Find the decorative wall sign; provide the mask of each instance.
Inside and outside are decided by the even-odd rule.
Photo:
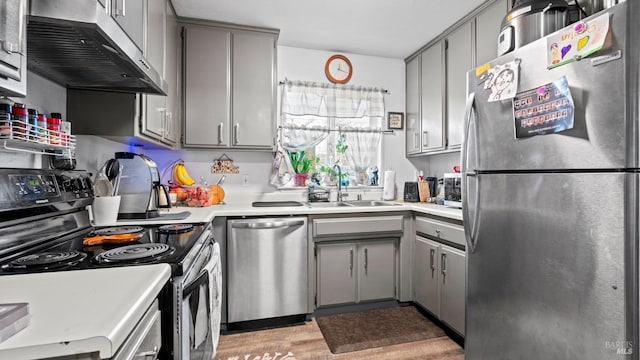
[[[221,173],[238,174],[239,170],[237,166],[235,166],[233,160],[224,153],[218,158],[214,160],[213,166],[211,168],[211,173]]]
[[[404,119],[404,113],[400,112],[389,112],[388,115],[388,129],[403,129]]]
[[[609,29],[609,13],[605,13],[589,21],[581,21],[555,33],[547,38],[547,68],[551,69],[588,56],[602,49],[604,45]]]
[[[516,138],[523,138],[560,132],[565,130],[572,129],[574,125],[574,104],[566,77],[563,77],[551,83],[533,89],[518,93],[513,100],[513,104],[515,123],[515,134]]]

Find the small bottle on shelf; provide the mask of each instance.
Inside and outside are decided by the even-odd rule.
[[[0,99],[0,138],[8,139],[12,138],[12,108],[13,102],[9,99],[4,97]]]
[[[39,143],[47,144],[49,143],[48,138],[47,122],[47,118],[45,114],[38,114],[37,132],[38,140]]]
[[[49,144],[54,145],[61,145],[61,138],[60,134],[61,126],[61,113],[51,113],[51,116],[47,120],[47,126],[49,138]]]
[[[26,140],[28,132],[27,130],[28,124],[28,112],[24,104],[20,103],[14,103],[12,111],[12,122],[13,138],[22,140]]]
[[[38,123],[38,114],[37,110],[29,108],[28,111],[28,130],[27,139],[31,141],[37,141],[38,137],[37,127]]]

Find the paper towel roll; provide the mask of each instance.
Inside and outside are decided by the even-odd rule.
[[[383,200],[395,200],[395,172],[393,171],[385,171],[384,173],[383,194]]]

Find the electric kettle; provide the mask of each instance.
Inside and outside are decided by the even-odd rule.
[[[122,166],[122,171],[120,175],[120,183],[117,195],[121,195],[120,209],[119,207],[118,219],[140,219],[151,218],[159,216],[158,208],[171,208],[171,203],[168,191],[165,186],[160,183],[160,175],[156,163],[150,158],[144,155],[127,152],[116,152],[115,157]]]

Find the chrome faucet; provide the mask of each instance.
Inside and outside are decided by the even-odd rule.
[[[347,194],[342,194],[342,184],[341,186],[342,180],[342,174],[340,166],[336,163],[332,168],[332,174],[335,174],[334,170],[337,168],[338,172],[338,177],[337,188],[338,186],[337,195],[337,201],[342,201],[344,196],[345,197],[349,195]]]

